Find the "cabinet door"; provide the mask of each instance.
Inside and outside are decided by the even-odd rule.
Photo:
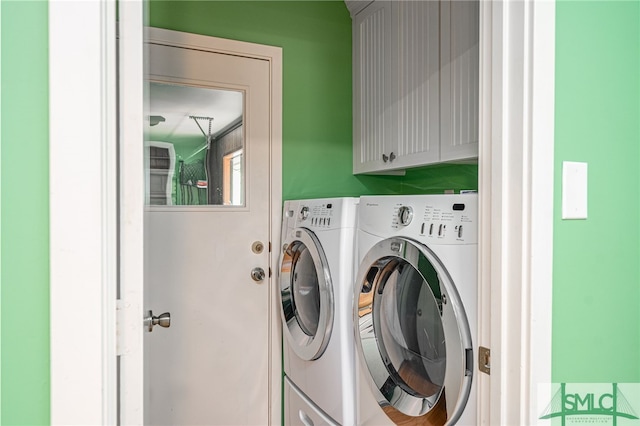
[[[479,92],[479,1],[446,0],[441,2],[441,131],[441,161],[450,161],[477,158],[478,154]]]
[[[438,162],[440,154],[439,110],[440,84],[440,48],[439,1],[399,1],[393,3],[392,14],[393,39],[391,87],[392,137],[393,145],[391,149],[394,155],[387,153],[393,159],[388,166],[392,168],[402,168]]]
[[[353,88],[354,122],[353,127],[354,147],[353,170],[355,174],[382,170],[387,168],[382,155],[388,155],[388,145],[391,140],[391,113],[390,109],[391,87],[391,2],[376,1],[356,15],[353,24]]]
[[[353,18],[363,9],[370,4],[373,0],[346,0],[343,2],[347,5],[346,6],[349,11],[352,18]]]

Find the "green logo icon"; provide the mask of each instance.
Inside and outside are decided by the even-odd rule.
[[[542,419],[560,418],[563,426],[565,426],[567,419],[576,416],[575,421],[583,423],[586,418],[593,419],[588,423],[594,423],[593,418],[601,417],[607,424],[611,421],[614,426],[618,424],[619,419],[639,420],[639,418],[634,409],[620,389],[617,383],[603,385],[583,384],[571,384],[567,389],[567,383],[561,383],[559,388],[556,392],[540,417]]]

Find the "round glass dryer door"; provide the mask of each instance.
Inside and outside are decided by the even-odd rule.
[[[449,275],[433,252],[421,244],[405,238],[391,238],[379,242],[370,250],[361,264],[356,283],[356,299],[358,303],[356,318],[356,332],[360,356],[369,373],[369,384],[386,414],[398,424],[414,419],[413,424],[436,424],[453,423],[458,419],[467,401],[471,386],[473,358],[470,329],[460,297]],[[416,417],[422,417],[418,423]]]
[[[333,300],[333,288],[325,255],[317,238],[312,232],[301,227],[292,231],[285,242],[280,269],[281,314],[284,326],[284,332],[290,346],[299,357],[305,360],[313,360],[319,358],[325,350],[330,338],[333,322],[334,305]]]

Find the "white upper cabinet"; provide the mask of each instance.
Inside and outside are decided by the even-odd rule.
[[[354,76],[359,76],[354,81],[354,174],[383,169],[383,155],[387,160],[391,150],[391,74],[392,68],[391,49],[392,43],[391,20],[391,2],[375,2],[358,14],[354,19],[353,36],[354,43],[353,58]]]
[[[477,158],[478,154],[479,92],[479,1],[441,1],[441,23],[442,27],[441,38],[441,116],[440,135],[441,145],[441,162]]]
[[[477,157],[478,67],[478,22],[468,27],[474,13],[477,21],[478,13],[478,2],[464,2],[462,7],[447,2],[427,1],[375,1],[355,14],[353,21],[354,160],[353,165],[354,173],[370,173],[390,171],[440,162]],[[465,18],[464,22],[454,22],[458,17]],[[469,45],[474,52],[467,52]],[[444,30],[451,34],[443,35]],[[475,66],[474,70],[465,69]]]

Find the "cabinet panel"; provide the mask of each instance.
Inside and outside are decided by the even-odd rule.
[[[359,141],[354,148],[354,172],[367,172],[383,166],[382,156],[391,138],[390,118],[391,62],[390,58],[391,48],[391,2],[374,2],[355,17],[353,29],[353,40],[354,44],[353,59],[354,75],[358,76],[354,81],[354,140]]]
[[[479,1],[457,1],[441,2],[441,20],[442,24],[441,45],[441,69],[442,75],[441,112],[441,161],[459,160],[478,157],[479,89]]]
[[[352,18],[353,18],[363,9],[373,1],[374,0],[345,0],[345,2],[346,6],[349,11]]]
[[[393,167],[405,167],[438,161],[439,157],[439,26],[439,3],[434,1],[420,2],[403,2],[393,2],[393,17],[394,39],[392,52],[394,68],[392,74],[392,133],[395,137],[394,149],[397,157],[394,161]]]

